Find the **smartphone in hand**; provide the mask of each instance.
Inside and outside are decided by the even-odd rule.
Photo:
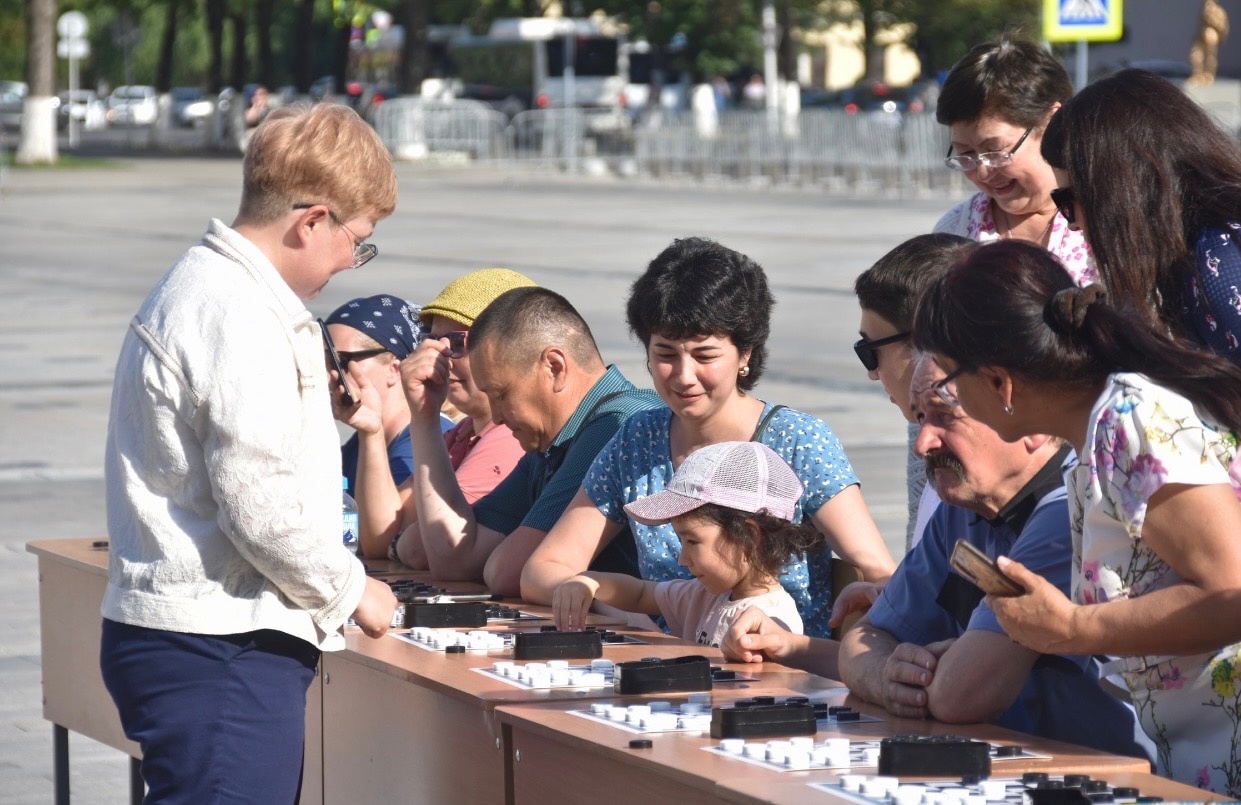
[[[1012,597],[1024,594],[1025,590],[1001,571],[993,560],[977,547],[963,539],[957,539],[949,562],[953,569],[988,594],[1005,597]]]
[[[317,321],[321,329],[322,336],[325,346],[325,350],[331,366],[337,372],[340,392],[340,402],[342,406],[351,407],[357,403],[351,394],[345,381],[346,372],[341,362],[326,325],[320,317]]]

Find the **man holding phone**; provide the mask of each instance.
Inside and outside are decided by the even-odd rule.
[[[854,695],[883,706],[894,715],[959,723],[990,722],[1032,734],[1130,756],[1150,755],[1136,740],[1134,712],[1100,687],[1093,658],[1038,654],[1009,639],[983,600],[983,592],[949,567],[955,541],[964,539],[988,558],[1009,554],[1067,592],[1073,556],[1061,466],[1071,452],[1052,437],[1038,436],[1007,444],[991,429],[963,414],[952,382],[929,356],[919,356],[912,378],[911,409],[919,428],[914,450],[925,459],[928,480],[943,502],[929,522],[923,540],[908,553],[867,613],[839,644],[838,673]],[[783,663],[813,671],[831,657],[831,647],[786,637],[753,618],[737,622],[724,653],[752,661],[757,650]]]

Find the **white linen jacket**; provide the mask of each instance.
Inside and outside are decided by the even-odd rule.
[[[234,634],[260,629],[277,629],[329,650],[344,647],[338,629],[359,604],[365,585],[365,569],[342,544],[339,439],[331,414],[320,330],[310,313],[255,244],[215,219],[200,244],[187,251],[154,288],[131,322],[120,352],[114,382],[105,463],[110,554],[109,582],[101,608],[104,618],[160,630],[209,634]]]

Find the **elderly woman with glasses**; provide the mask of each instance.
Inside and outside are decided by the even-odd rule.
[[[1052,194],[1065,218],[1087,238],[1098,265],[1100,279],[1114,298],[1157,317],[1162,327],[1196,342],[1241,365],[1241,150],[1234,137],[1219,128],[1207,112],[1179,89],[1154,73],[1130,69],[1093,83],[1070,101],[1051,119],[1042,146],[1043,157],[1054,167],[1059,186]]]
[[[949,127],[951,142],[945,162],[948,168],[963,172],[979,191],[944,215],[933,229],[983,242],[1001,239],[1020,239],[1037,243],[1055,254],[1079,285],[1096,279],[1094,261],[1082,233],[1073,231],[1058,214],[1049,194],[1057,185],[1052,169],[1040,153],[1040,144],[1049,119],[1073,94],[1068,74],[1049,52],[1032,42],[1006,38],[974,47],[950,71],[939,97],[936,114],[938,122]]]

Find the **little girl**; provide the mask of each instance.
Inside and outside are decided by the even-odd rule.
[[[695,578],[656,583],[621,574],[587,572],[569,579],[556,588],[552,605],[558,629],[581,629],[594,599],[626,611],[663,615],[673,635],[718,647],[735,619],[745,608],[756,606],[787,630],[800,634],[804,628],[794,600],[777,580],[782,565],[824,539],[812,526],[790,523],[803,488],[795,472],[772,450],[759,442],[723,442],[703,447],[686,457],[665,490],[624,505],[630,517],[649,526],[670,523],[682,542],[678,561]]]

